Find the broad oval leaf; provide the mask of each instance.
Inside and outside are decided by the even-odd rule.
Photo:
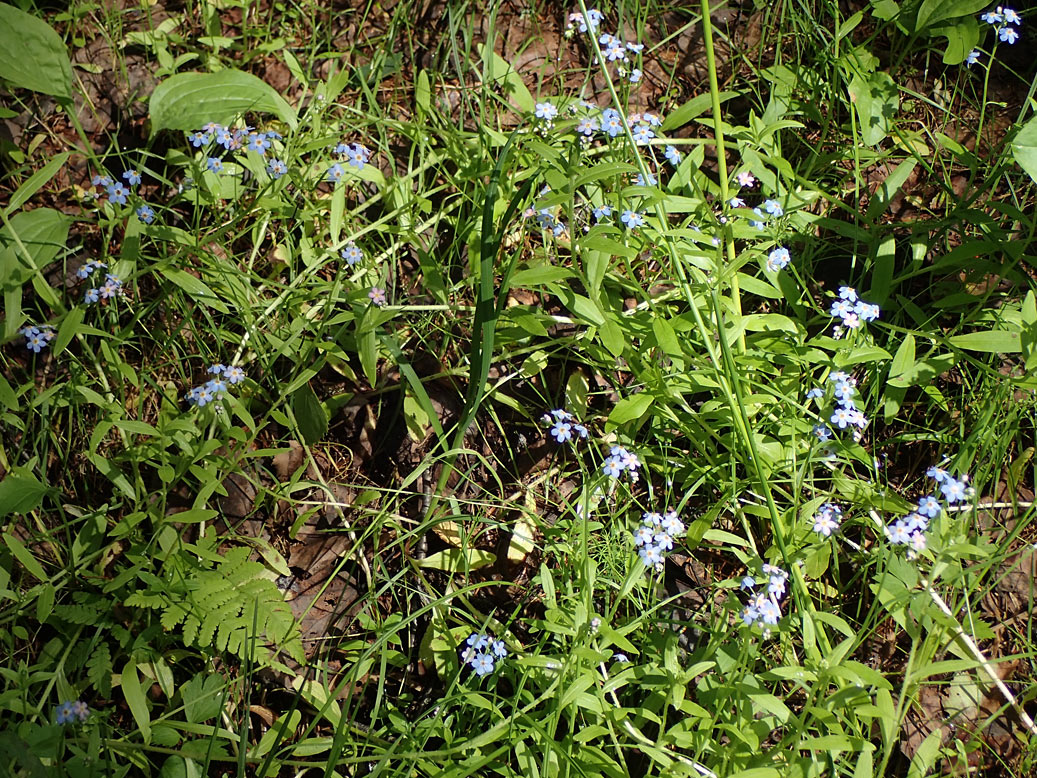
[[[0,285],[19,284],[46,267],[65,246],[69,229],[69,217],[53,209],[41,207],[15,214],[0,231],[0,236],[6,245],[0,251]]]
[[[17,212],[0,230],[0,245],[0,261],[0,285],[3,289],[5,318],[3,333],[5,339],[13,338],[23,322],[21,309],[22,286],[32,278],[36,294],[54,310],[63,310],[62,302],[55,291],[46,282],[43,270],[65,246],[69,229],[69,218],[59,212],[49,208],[36,208],[29,211]]]
[[[210,121],[226,123],[247,112],[272,113],[294,129],[297,123],[296,114],[289,104],[270,86],[255,76],[238,70],[229,69],[213,73],[182,73],[171,76],[156,87],[150,99],[149,108],[152,135],[163,129],[186,130],[195,129]]]
[[[914,26],[915,32],[919,32],[928,27],[945,20],[971,16],[982,10],[989,4],[988,0],[923,0],[917,14]]]
[[[608,417],[608,427],[614,427],[642,417],[653,403],[654,397],[646,392],[642,392],[624,398],[618,401]]]
[[[875,72],[864,78],[859,75],[853,78],[848,88],[850,97],[857,111],[860,121],[860,130],[863,141],[870,146],[876,146],[886,138],[890,132],[895,117],[899,109],[899,91],[891,77],[886,72]]]
[[[63,98],[71,97],[72,71],[66,47],[56,32],[45,22],[8,4],[0,4],[0,77],[14,86]]]
[[[479,54],[483,57],[485,73],[490,81],[494,82],[503,93],[522,111],[531,112],[535,109],[535,101],[516,69],[502,57],[491,48],[478,44]]]
[[[1037,183],[1037,115],[1029,120],[1015,137],[1011,145],[1013,156],[1017,164]]]
[[[329,422],[327,414],[310,385],[307,383],[298,388],[292,395],[292,409],[299,427],[299,431],[307,445],[312,445],[321,440],[328,430]]]

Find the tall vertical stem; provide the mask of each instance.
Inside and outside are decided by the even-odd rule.
[[[726,208],[729,197],[728,176],[726,157],[726,147],[721,114],[720,92],[718,82],[710,10],[710,0],[701,0],[703,35],[707,62],[717,160],[718,164],[721,209]],[[729,224],[722,225],[727,262],[733,266],[736,257],[733,235]],[[741,318],[740,290],[737,274],[732,273],[729,280],[733,307],[737,318]],[[744,337],[739,336],[739,352],[744,352]]]

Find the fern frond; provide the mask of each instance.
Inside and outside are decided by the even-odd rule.
[[[96,625],[101,618],[100,608],[93,604],[82,604],[56,604],[54,607],[54,613],[59,619],[70,622],[74,624],[87,625]]]
[[[111,693],[111,680],[113,669],[110,650],[107,643],[102,641],[97,644],[87,663],[87,676],[93,686],[101,696],[106,697]]]
[[[173,602],[168,604],[161,616],[161,622],[163,629],[170,631],[178,624],[186,619],[190,614],[188,610],[179,603]]]
[[[274,583],[274,576],[262,563],[249,559],[250,549],[241,547],[229,550],[216,568],[182,572],[177,593],[168,589],[155,595],[136,593],[128,604],[162,608],[161,622],[164,628],[171,629],[181,622],[185,644],[234,654],[243,659],[250,657],[262,661],[270,659],[268,644],[273,644],[299,662],[305,661],[296,622],[282,592]]]

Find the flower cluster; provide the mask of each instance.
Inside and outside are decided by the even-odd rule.
[[[55,708],[55,720],[58,725],[64,725],[77,722],[85,722],[89,715],[90,710],[87,704],[79,699],[75,701],[67,701],[60,704]]]
[[[949,504],[961,502],[967,499],[969,490],[968,483],[968,476],[964,475],[960,478],[955,478],[946,470],[935,466],[928,469],[926,475],[938,484],[942,495]]]
[[[604,17],[601,11],[595,8],[587,9],[586,17],[579,11],[571,13],[568,18],[568,22],[565,33],[567,37],[571,37],[576,29],[581,33],[594,32],[600,24]]]
[[[631,55],[637,57],[644,51],[644,44],[633,42],[627,42],[609,33],[602,33],[598,40],[602,55],[609,63],[617,63],[616,78],[628,78],[630,83],[638,83],[641,79],[643,74],[641,68],[635,66],[631,61]],[[632,66],[629,70],[628,65]]]
[[[105,263],[98,260],[89,260],[76,271],[77,278],[85,280],[90,277],[96,270],[105,269],[108,267]]]
[[[97,303],[102,300],[108,301],[123,294],[123,281],[116,275],[108,273],[105,277],[105,282],[100,286],[88,289],[85,293],[84,298],[85,303],[90,304]],[[96,263],[100,266],[104,266],[103,263]]]
[[[790,253],[787,248],[779,247],[771,251],[768,257],[767,264],[767,269],[771,272],[777,272],[783,269],[790,263],[791,259]]]
[[[628,473],[631,481],[636,482],[639,477],[637,470],[641,464],[639,458],[622,446],[613,446],[610,450],[610,454],[603,466],[604,473],[614,478],[619,478],[624,471]]]
[[[466,647],[462,654],[462,661],[470,665],[477,675],[481,677],[489,674],[494,671],[496,663],[505,658],[509,654],[503,640],[493,639],[484,633],[473,633],[466,641]]]
[[[559,444],[569,441],[575,442],[577,438],[586,439],[589,433],[586,427],[582,424],[577,422],[571,414],[562,409],[556,409],[543,416],[546,422],[552,424],[550,433]]]
[[[555,237],[559,237],[566,231],[566,226],[552,211],[550,207],[546,207],[530,214],[536,218],[539,227],[544,230],[552,232]]]
[[[769,632],[769,627],[777,625],[782,615],[779,601],[786,591],[788,576],[787,572],[775,566],[765,563],[762,567],[762,572],[766,579],[767,590],[758,592],[754,589],[758,583],[755,577],[749,576],[743,579],[742,588],[750,591],[750,599],[742,613],[743,622],[746,626],[761,625],[765,633]]]
[[[50,343],[54,338],[56,334],[55,330],[51,327],[47,325],[40,327],[30,325],[21,329],[20,332],[26,339],[26,348],[34,353],[38,353]]]
[[[860,327],[861,322],[868,322],[876,320],[880,314],[880,309],[878,305],[867,302],[859,298],[854,288],[842,285],[839,290],[839,298],[832,303],[829,312],[832,318],[841,319],[841,324],[837,326],[836,338],[840,336],[844,327],[853,330]]]
[[[581,141],[589,143],[597,133],[605,143],[622,135],[628,127],[637,145],[646,145],[658,135],[656,131],[662,124],[662,119],[653,113],[633,113],[624,118],[623,114],[615,108],[609,107],[602,109],[592,103],[582,101],[570,106],[569,111],[578,115],[575,132]],[[538,119],[550,120],[557,116],[557,110],[551,103],[537,103],[535,115]],[[681,157],[675,147],[667,146],[665,156],[675,167]]]
[[[843,517],[843,512],[840,506],[833,503],[825,503],[819,507],[813,518],[813,531],[825,537],[830,537],[832,533],[838,529]]]
[[[646,567],[661,571],[667,551],[673,548],[675,538],[685,532],[685,527],[675,511],[669,510],[664,514],[653,512],[647,512],[643,514],[641,526],[634,532],[634,541],[638,549],[639,556]]]
[[[355,168],[359,171],[364,169],[365,165],[369,163],[371,155],[371,151],[365,146],[359,143],[339,143],[335,149],[335,153],[345,158],[347,165]]]
[[[256,132],[254,128],[247,125],[241,128],[226,127],[214,122],[209,122],[200,130],[188,134],[189,141],[196,148],[208,147],[215,141],[216,145],[221,146],[227,151],[238,151],[244,148],[258,153],[263,157],[271,149],[274,140],[281,140],[282,136],[275,131]]]
[[[911,513],[897,519],[891,524],[884,527],[884,532],[891,545],[908,546],[907,559],[914,559],[927,548],[927,539],[925,534],[931,521],[936,519],[943,511],[943,507],[936,495],[930,494],[921,498]],[[941,495],[948,505],[963,501],[968,497],[969,491],[967,474],[955,479],[948,471],[935,466],[928,469],[926,475],[937,484]]]
[[[828,376],[828,381],[834,385],[834,395],[837,406],[829,420],[831,424],[842,430],[850,426],[862,429],[867,425],[867,420],[863,413],[856,406],[854,398],[856,394],[856,381],[853,377],[842,371],[835,371]]]
[[[140,172],[135,169],[127,169],[122,174],[123,183],[107,175],[94,175],[91,181],[93,187],[103,187],[111,204],[116,205],[126,205],[132,194],[132,188],[140,184],[142,180]],[[136,208],[137,217],[143,222],[149,224],[153,221],[155,214],[153,209],[145,203]],[[89,197],[98,197],[97,193],[91,192]]]
[[[862,411],[856,407],[856,379],[842,371],[834,371],[828,375],[828,381],[833,387],[833,393],[836,405],[829,419],[830,424],[841,430],[852,428],[854,439],[859,441],[862,430],[867,426],[868,420]],[[833,429],[821,423],[814,427],[814,434],[823,443],[827,443],[833,436]],[[807,392],[807,399],[818,399],[824,397],[824,390],[815,387]]]
[[[547,102],[542,102],[535,105],[535,116],[542,121],[543,128],[548,129],[553,126],[553,120],[558,116],[558,109],[553,103]]]
[[[555,208],[548,206],[538,209],[531,207],[526,210],[524,214],[524,218],[535,218],[539,227],[543,230],[552,232],[555,237],[561,236],[567,229],[565,223],[556,216]],[[539,193],[539,197],[544,197],[550,193],[550,187],[544,186]]]
[[[282,141],[281,133],[271,130],[258,133],[253,127],[247,126],[237,129],[224,126],[214,122],[209,122],[200,130],[189,133],[188,139],[195,148],[205,148],[207,153],[206,168],[211,172],[218,175],[224,171],[224,161],[218,156],[214,156],[215,147],[221,147],[227,152],[235,152],[243,149],[255,152],[264,157],[273,147],[274,141]],[[267,165],[267,171],[271,178],[278,179],[287,172],[287,166],[281,159],[271,158]]]
[[[780,219],[785,213],[783,206],[777,201],[773,199],[767,199],[760,205],[755,207],[751,210],[755,218],[750,220],[750,225],[758,230],[764,230],[767,226],[768,219]],[[735,177],[740,186],[746,186],[750,187],[756,182],[751,173],[744,172]],[[741,199],[736,197],[729,201],[729,207],[743,207],[744,203]],[[749,183],[741,183],[744,181]]]
[[[1019,33],[1012,25],[1020,25],[1022,20],[1018,13],[1012,9],[998,6],[995,11],[986,12],[980,16],[981,20],[992,26],[997,34],[1000,41],[1013,45],[1019,37]]]
[[[203,407],[208,404],[222,398],[228,387],[242,383],[245,379],[246,375],[243,369],[237,366],[228,367],[221,364],[215,364],[206,369],[208,373],[215,376],[203,385],[192,388],[187,397],[188,402],[192,405]]]

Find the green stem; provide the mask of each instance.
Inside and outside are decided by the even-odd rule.
[[[722,122],[720,94],[717,73],[710,12],[710,0],[702,0],[702,16],[703,34],[707,63],[719,180],[721,208],[726,208],[729,197],[725,139]],[[727,261],[732,267],[736,259],[736,255],[733,234],[729,224],[722,225]],[[733,307],[737,318],[741,319],[742,311],[737,273],[732,273],[729,280]],[[744,335],[740,335],[738,341],[740,353],[744,353],[745,348]]]

